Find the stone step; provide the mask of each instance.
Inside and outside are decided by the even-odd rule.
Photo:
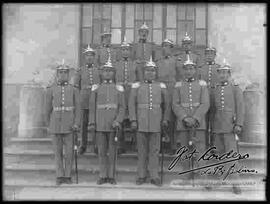
[[[95,181],[90,182],[84,181],[79,181],[77,185],[74,180],[72,184],[62,184],[61,189],[66,187],[71,188],[81,188],[79,187],[90,188],[105,189],[109,188],[126,189],[157,190],[155,191],[164,190],[191,190],[195,191],[198,190],[202,190],[205,181],[199,180],[195,180],[194,182],[181,179],[177,179],[169,183],[166,183],[159,187],[156,186],[149,183],[145,183],[141,185],[137,185],[133,182],[125,182],[127,181],[120,182],[118,181],[116,185],[112,185],[107,183],[102,185],[97,185]],[[6,187],[22,188],[29,187],[56,187],[54,180],[45,180],[41,178],[37,179],[32,177],[26,179],[18,178],[14,178],[10,179],[10,178],[4,180],[3,185]],[[245,181],[239,181],[239,184],[243,190],[249,191],[250,190],[265,190],[265,182],[261,181],[250,180],[246,179]],[[208,184],[216,185],[213,189],[213,192],[230,190],[231,186],[229,182],[224,182],[216,180],[207,180]]]
[[[46,138],[20,138],[16,137],[11,139],[9,148],[23,150],[35,150],[46,151],[50,150],[53,151],[52,140],[50,137]],[[266,144],[259,144],[253,143],[239,142],[239,150],[241,154],[243,154],[247,153],[251,155],[255,155],[260,156],[266,155]]]
[[[55,167],[53,164],[49,165],[40,165],[20,163],[15,163],[11,164],[4,164],[4,178],[14,180],[25,178],[29,178],[30,177],[36,180],[40,180],[41,179],[54,181],[55,177]],[[79,178],[79,182],[83,181],[88,182],[92,182],[97,180],[99,175],[99,170],[97,166],[91,165],[79,165],[78,168]],[[128,166],[117,166],[116,177],[119,182],[134,182],[136,178],[137,172],[137,168]],[[168,169],[164,169],[163,179],[164,177],[164,183],[169,183],[175,180],[182,179],[186,179],[189,174],[178,175],[178,172],[183,170],[181,169],[174,169],[170,171]],[[251,173],[253,172],[239,174],[240,178],[244,180],[248,179],[249,180],[253,180],[260,181],[265,178],[265,174],[264,170],[257,169],[258,173]],[[203,177],[198,175],[198,179]]]
[[[54,164],[55,160],[54,159],[54,154],[52,151],[20,150],[16,150],[8,148],[4,149],[4,159],[6,163],[20,163],[40,165],[49,164]],[[251,154],[249,158],[240,160],[238,163],[250,169],[266,169],[266,158],[261,156],[252,155]],[[117,160],[117,165],[122,166],[137,166],[138,157],[136,153],[130,154],[126,153],[124,154],[118,155]],[[92,165],[98,165],[98,156],[93,153],[86,153],[83,155],[78,155],[78,165],[82,164],[83,165],[91,164]],[[172,162],[176,156],[164,154],[164,162],[163,164],[164,168],[168,168],[168,167]],[[182,161],[176,164],[175,168],[181,168]],[[160,155],[160,162],[161,160],[161,153]]]

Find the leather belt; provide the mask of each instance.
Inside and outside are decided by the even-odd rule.
[[[116,109],[117,107],[117,105],[115,104],[98,104],[97,107],[97,109],[108,109],[106,110],[111,109]]]
[[[70,107],[53,107],[53,111],[71,111],[76,107],[72,106]]]
[[[189,106],[196,107],[200,105],[200,103],[199,103],[181,103],[181,106],[186,107],[191,107]]]
[[[160,108],[160,104],[151,104],[153,105],[147,104],[138,104],[138,108],[148,108],[152,107],[153,108]]]

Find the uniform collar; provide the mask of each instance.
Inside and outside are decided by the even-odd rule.
[[[146,39],[139,39],[139,42],[142,43],[146,43]]]
[[[191,54],[191,53],[190,49],[189,51],[185,51],[186,54]]]
[[[214,65],[215,63],[215,61],[211,61],[213,62],[206,62],[207,65]]]
[[[186,78],[185,81],[187,82],[191,82],[195,81],[195,78],[191,77],[193,78]]]
[[[171,57],[171,55],[168,55],[163,57],[166,59],[172,58]]]
[[[93,63],[89,64],[86,64],[87,69],[88,68],[92,68],[93,67]]]
[[[103,43],[103,47],[108,48],[112,47],[111,46],[111,44],[106,45],[104,44]]]
[[[227,81],[225,82],[221,82],[220,85],[222,86],[226,86],[230,83]]]
[[[154,80],[146,80],[143,82],[150,84],[154,82]]]
[[[68,82],[58,82],[57,85],[60,86],[64,86],[68,85]]]
[[[113,80],[104,80],[103,83],[105,84],[109,84],[113,83]]]
[[[129,58],[127,57],[123,57],[123,61],[128,61]]]

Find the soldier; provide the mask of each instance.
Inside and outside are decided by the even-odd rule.
[[[138,75],[136,67],[136,63],[130,58],[130,50],[131,46],[126,42],[126,38],[124,36],[124,40],[121,46],[121,51],[122,59],[119,60],[116,64],[116,82],[124,87],[125,101],[128,102],[129,97],[132,83],[136,82],[138,79]],[[130,122],[128,116],[128,105],[126,102],[125,115],[123,123],[123,131],[130,129]],[[122,137],[120,142],[120,146],[123,147],[119,149],[119,153],[125,152],[125,149],[124,132],[122,132]],[[128,135],[127,131],[125,135],[126,136]],[[131,141],[132,139],[136,139],[131,137]],[[133,144],[135,143],[134,141]]]
[[[157,76],[157,68],[155,64],[150,57],[150,61],[146,64],[144,72],[145,82],[137,82],[132,85],[132,88],[129,101],[129,115],[132,129],[138,129],[137,136],[138,160],[138,177],[136,181],[136,185],[140,185],[146,182],[147,172],[147,165],[150,175],[152,184],[159,186],[161,185],[161,181],[158,176],[159,153],[160,149],[160,140],[161,124],[163,128],[167,128],[168,124],[169,116],[169,104],[168,95],[165,84],[160,82],[155,81]]]
[[[80,89],[81,103],[81,108],[82,126],[81,124],[82,129],[81,133],[82,143],[79,150],[79,153],[82,154],[86,151],[87,147],[87,139],[88,141],[87,134],[88,134],[87,127],[88,123],[89,105],[89,100],[93,84],[98,84],[100,81],[100,76],[99,72],[100,72],[96,64],[94,63],[95,59],[95,50],[94,50],[88,45],[89,46],[85,49],[83,53],[85,57],[85,65],[78,69],[75,75],[74,86],[75,86]],[[96,145],[95,144],[95,135],[91,135],[92,137],[92,144]],[[97,150],[95,147],[95,151],[97,154]]]
[[[221,66],[220,65],[216,63],[215,64],[216,50],[213,46],[212,48],[211,43],[210,46],[205,49],[205,61],[198,69],[198,78],[201,79],[202,79],[207,82],[208,89],[210,96],[212,92],[211,89],[213,89],[218,80],[217,73],[217,68]],[[210,142],[212,141],[211,138],[211,128],[209,124],[209,110],[207,114],[206,115],[206,125],[208,132],[208,134],[206,134],[206,144],[209,148],[211,146]]]
[[[119,85],[115,83],[115,68],[113,67],[109,58],[107,63],[103,66],[102,75],[102,83],[99,85],[92,85],[92,93],[90,97],[89,110],[89,116],[88,131],[96,131],[96,135],[98,148],[99,162],[99,169],[100,167],[99,178],[97,184],[99,185],[107,182],[112,184],[116,184],[116,181],[114,177],[114,173],[113,163],[116,159],[114,154],[116,146],[114,142],[115,132],[115,128],[120,128],[122,122],[124,117],[125,111],[125,104],[124,91],[123,86]],[[107,156],[107,149],[109,152],[109,156]]]
[[[243,94],[241,90],[238,85],[231,82],[229,80],[231,72],[231,66],[225,61],[223,66],[218,68],[217,70],[219,82],[217,83],[212,95],[211,102],[211,118],[213,118],[212,122],[213,140],[213,144],[217,147],[216,151],[221,154],[231,151],[237,152],[237,145],[235,133],[237,135],[241,134],[244,118],[244,107]],[[236,194],[241,194],[241,189],[237,184],[233,184],[233,192]],[[231,174],[228,179],[239,181],[239,174]],[[233,164],[225,164],[225,167],[229,167]],[[235,162],[236,166],[239,163]]]
[[[184,74],[184,79],[176,83],[173,95],[173,110],[177,118],[176,124],[177,136],[177,147],[188,147],[190,140],[196,149],[201,155],[206,149],[205,140],[205,134],[206,126],[205,115],[209,108],[209,95],[206,82],[203,80],[199,80],[195,78],[196,70],[196,64],[190,60],[189,55],[187,56],[188,60],[184,64],[183,68]],[[188,161],[183,161],[183,169],[186,170],[188,169]],[[204,163],[200,161],[201,165],[204,165]],[[189,134],[193,133],[193,135]]]
[[[46,95],[46,118],[49,125],[49,132],[52,136],[54,149],[55,153],[56,169],[56,185],[61,185],[59,184],[65,183],[72,184],[71,175],[73,160],[73,131],[78,131],[80,123],[80,111],[79,90],[70,84],[68,83],[69,75],[69,67],[63,63],[62,65],[57,66],[57,83],[55,83],[51,86],[47,88]],[[62,152],[64,147],[64,153]]]
[[[207,82],[208,88],[213,88],[217,82],[218,81],[217,72],[217,68],[221,66],[215,62],[216,53],[216,49],[210,45],[210,46],[205,49],[205,62],[199,67],[198,72],[199,78],[204,80]]]
[[[116,50],[112,48],[111,43],[111,33],[106,31],[101,35],[101,38],[102,46],[97,49],[97,62],[100,67],[104,65],[108,60],[109,56],[113,64],[114,63],[117,61],[117,54]]]
[[[158,73],[158,80],[166,85],[168,91],[170,107],[171,108],[173,91],[177,78],[178,71],[177,68],[176,63],[177,59],[173,56],[172,55],[172,49],[174,45],[172,40],[166,39],[162,42],[163,56],[161,59],[157,61]],[[170,153],[174,153],[176,149],[174,135],[174,125],[175,117],[171,109],[170,114],[170,118],[169,125],[168,131],[169,129],[169,134],[170,140],[169,138],[170,144]]]
[[[144,80],[143,75],[143,69],[146,62],[149,61],[151,55],[155,60],[155,47],[154,43],[148,42],[147,41],[148,36],[149,32],[149,29],[145,22],[144,23],[140,28],[138,32],[139,32],[139,42],[134,44],[132,51],[132,54],[133,60],[137,62],[138,72],[139,75],[138,76],[140,81],[142,81]]]
[[[201,62],[200,56],[192,51],[193,43],[190,37],[186,32],[184,39],[183,37],[182,42],[182,47],[184,52],[180,54],[178,58],[177,65],[179,72],[179,76],[178,74],[179,79],[177,80],[183,79],[183,66],[184,62],[187,60],[187,56],[188,54],[191,59],[197,66],[200,65],[200,60]]]

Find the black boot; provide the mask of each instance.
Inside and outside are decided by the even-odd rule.
[[[98,149],[96,145],[94,148],[94,152],[97,156],[98,154]]]
[[[68,184],[72,184],[73,183],[71,177],[65,177],[65,183]]]
[[[235,185],[233,185],[232,189],[234,194],[241,194],[241,188],[239,186]]]
[[[56,180],[56,185],[59,186],[63,183],[63,178],[61,177],[57,177]]]
[[[138,178],[136,181],[136,185],[143,185],[141,184],[146,183],[146,177],[142,178]]]
[[[160,187],[162,184],[161,185],[161,180],[158,178],[154,179],[151,179],[150,183],[151,181],[151,184],[153,184]]]
[[[107,178],[107,182],[114,185],[117,184],[116,180],[113,178]]]
[[[100,178],[97,180],[97,184],[100,185],[106,183],[107,183],[107,178]]]

